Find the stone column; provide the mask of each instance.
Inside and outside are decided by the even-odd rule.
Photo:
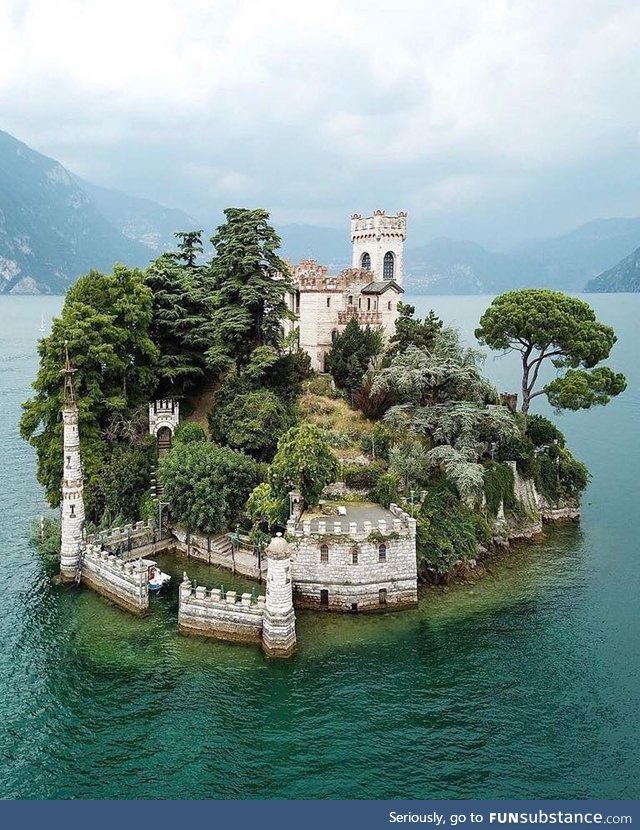
[[[293,605],[290,546],[279,532],[271,541],[266,550],[267,561],[266,604],[263,621],[262,646],[265,653],[273,657],[288,657],[294,654],[296,647],[295,615]]]
[[[84,532],[85,514],[83,498],[83,475],[81,463],[78,423],[78,412],[73,389],[72,376],[74,371],[67,356],[67,362],[63,371],[65,375],[65,401],[62,414],[64,434],[63,441],[63,466],[61,520],[61,557],[60,574],[62,582],[71,582],[75,580],[81,565],[81,558],[84,547]]]

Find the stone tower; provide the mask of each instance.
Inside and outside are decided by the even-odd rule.
[[[395,215],[386,215],[384,211],[376,210],[371,217],[363,217],[358,214],[353,214],[351,221],[352,257],[352,267],[372,271],[372,281],[395,280],[401,287],[403,283],[403,252],[406,235],[407,213],[402,211]]]
[[[293,605],[290,546],[279,532],[271,541],[266,550],[267,560],[266,605],[263,620],[263,650],[267,655],[275,657],[290,657],[296,650],[295,615]]]
[[[78,413],[73,380],[74,370],[67,351],[63,370],[64,380],[64,400],[62,413],[64,436],[61,520],[61,579],[65,582],[75,581],[79,567],[84,544],[84,527],[85,515],[83,497],[83,477],[80,452],[78,422]]]

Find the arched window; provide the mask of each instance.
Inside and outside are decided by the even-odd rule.
[[[370,271],[371,269],[371,258],[369,253],[366,252],[362,254],[361,261],[361,267],[363,270]]]
[[[335,341],[338,335],[338,331],[337,329],[333,329],[331,335],[332,342],[336,342]]]
[[[359,550],[357,546],[353,546],[351,550],[352,558],[352,564],[356,565],[358,564]]]
[[[386,545],[383,543],[379,545],[378,554],[379,552],[379,562],[386,562],[387,550]]]
[[[392,309],[392,302],[390,301],[388,301],[388,310],[391,311]]]
[[[383,277],[386,281],[394,278],[394,272],[395,258],[393,253],[390,251],[384,255],[383,266]]]
[[[328,297],[326,299],[326,306],[329,307],[330,307],[331,299],[332,298]]]
[[[329,559],[329,550],[328,545],[322,544],[320,547],[320,561],[323,563],[328,563]]]
[[[353,305],[353,295],[349,295],[348,298],[348,305]]]

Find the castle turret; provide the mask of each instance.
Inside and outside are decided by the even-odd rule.
[[[385,281],[394,280],[401,286],[403,282],[403,254],[406,231],[407,213],[402,211],[395,215],[386,215],[384,211],[376,210],[371,217],[363,217],[359,214],[353,214],[351,221],[352,259],[352,267],[372,271],[372,281]]]
[[[263,650],[267,655],[275,657],[289,657],[295,652],[296,643],[295,615],[293,605],[290,548],[288,543],[279,532],[271,541],[266,551],[267,560],[266,605],[263,621]]]
[[[83,497],[83,476],[81,462],[78,423],[78,413],[73,380],[74,371],[67,351],[63,370],[64,380],[64,400],[62,413],[64,434],[63,443],[63,467],[61,521],[61,563],[60,570],[62,582],[75,581],[79,569],[84,543],[84,527],[85,515]]]

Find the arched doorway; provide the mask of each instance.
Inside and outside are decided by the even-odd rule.
[[[162,457],[164,455],[171,449],[172,441],[172,433],[169,427],[163,426],[158,430],[157,437],[157,447],[158,457]]]

